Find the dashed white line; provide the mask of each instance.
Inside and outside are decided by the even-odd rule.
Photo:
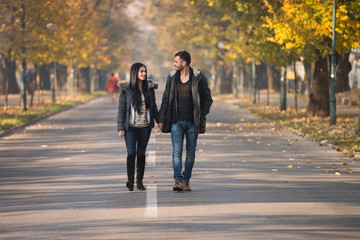
[[[147,156],[147,160],[146,162],[147,166],[155,166],[156,164],[156,151],[148,151]]]
[[[154,218],[158,217],[157,197],[157,184],[149,184],[147,185],[146,196],[146,205],[144,217]]]
[[[158,216],[157,191],[157,184],[155,183],[153,184],[148,184],[146,188],[147,188],[146,193],[146,203],[144,216],[150,218],[157,218]],[[146,166],[147,166],[151,167],[156,165],[156,151],[148,151],[147,154]],[[152,133],[149,142],[154,143],[156,143],[156,135]]]

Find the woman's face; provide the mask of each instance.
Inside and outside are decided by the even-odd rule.
[[[142,81],[143,81],[145,80],[147,75],[147,71],[145,67],[143,66],[141,66],[138,72],[138,79]]]

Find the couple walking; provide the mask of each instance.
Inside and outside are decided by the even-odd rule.
[[[207,79],[204,74],[197,69],[190,66],[191,60],[191,55],[186,51],[181,51],[176,53],[173,65],[176,69],[168,75],[165,90],[163,94],[161,106],[159,112],[156,105],[155,92],[156,84],[147,78],[147,70],[145,65],[140,63],[133,64],[130,70],[130,81],[121,87],[120,92],[117,122],[119,136],[125,138],[127,153],[127,173],[128,179],[126,185],[130,192],[134,190],[134,186],[135,164],[136,166],[136,184],[138,190],[145,190],[143,183],[143,179],[145,168],[145,160],[146,148],[151,134],[151,130],[155,125],[156,121],[160,130],[165,133],[171,133],[171,137],[173,149],[172,158],[175,184],[172,189],[175,191],[191,191],[190,180],[194,163],[198,134],[205,133],[206,117],[213,102]],[[182,172],[182,156],[184,137],[186,138],[186,156],[184,170]]]

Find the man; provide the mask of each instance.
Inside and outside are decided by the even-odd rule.
[[[34,91],[36,87],[34,83],[34,76],[35,74],[34,69],[34,65],[33,63],[29,63],[27,66],[26,77],[25,75],[26,83],[26,88],[28,92],[29,95],[31,96],[30,101],[30,107],[34,106],[33,105]]]
[[[211,92],[208,86],[208,81],[204,74],[194,67],[190,67],[191,57],[187,51],[181,51],[176,53],[173,65],[176,69],[171,72],[167,78],[166,87],[163,94],[161,107],[159,113],[159,127],[161,131],[167,133],[171,132],[171,137],[173,148],[173,152],[172,156],[175,184],[173,188],[174,191],[191,191],[190,180],[195,159],[195,154],[198,134],[205,133],[206,121],[206,115],[209,113],[212,102]],[[182,170],[182,161],[183,143],[184,135],[186,138],[186,155],[184,172]]]

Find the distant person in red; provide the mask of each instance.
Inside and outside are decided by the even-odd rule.
[[[106,88],[111,95],[112,98],[112,102],[115,103],[117,93],[119,88],[117,84],[118,83],[118,79],[114,76],[114,73],[111,73],[111,75],[108,80],[106,87]]]

